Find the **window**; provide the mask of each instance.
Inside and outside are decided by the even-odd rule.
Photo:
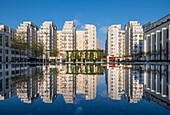
[[[160,41],[162,41],[162,32],[160,32]]]
[[[0,44],[2,47],[2,34],[0,34]]]
[[[169,36],[169,29],[167,29],[167,40]]]
[[[2,91],[2,80],[0,80],[0,91]]]
[[[8,50],[5,50],[6,54],[8,54]]]
[[[9,75],[8,71],[7,70],[6,75]]]
[[[8,69],[8,64],[6,64],[6,69]]]
[[[8,36],[5,36],[5,44],[8,48],[9,45],[8,44]]]
[[[8,57],[6,57],[6,62],[8,62]]]

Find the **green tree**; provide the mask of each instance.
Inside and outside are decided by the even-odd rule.
[[[85,60],[89,59],[88,58],[88,51],[86,49],[85,54]]]
[[[93,61],[94,55],[94,51],[90,51],[90,61]]]
[[[66,51],[66,60],[68,63],[69,59],[69,53],[70,52]]]
[[[19,61],[21,62],[21,56],[23,53],[24,55],[26,50],[28,46],[27,40],[26,42],[25,38],[25,34],[23,33],[19,33],[21,34],[16,35],[16,38],[12,39],[11,47],[15,49],[15,52],[18,48],[20,57]]]
[[[78,60],[80,59],[79,53],[77,49],[75,52],[75,59]]]

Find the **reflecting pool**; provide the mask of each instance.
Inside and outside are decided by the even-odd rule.
[[[15,114],[29,115],[32,114],[57,114],[78,115],[93,114],[97,115],[101,114],[105,115],[110,114],[160,114],[166,115],[170,114],[170,65],[124,65],[120,64],[104,65],[98,64],[78,65],[80,64],[74,65],[69,64],[65,65],[60,64],[58,65],[35,65],[33,66],[21,64],[2,64],[0,67],[0,115]]]

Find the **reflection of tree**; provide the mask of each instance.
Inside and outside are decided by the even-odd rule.
[[[92,65],[94,64],[82,65],[72,65],[68,64],[67,66],[66,64],[66,69],[68,70],[66,70],[68,74],[100,74],[98,75],[103,74],[104,70],[103,66],[100,64]],[[70,67],[70,72],[69,70]]]
[[[51,53],[51,56],[55,57],[55,62],[58,55],[59,55],[59,51],[58,48],[54,48]]]
[[[13,76],[15,77],[12,77],[12,83],[13,85],[18,84],[22,82],[27,82],[30,80],[28,79],[39,80],[37,81],[42,80],[43,76],[43,74],[42,70],[41,70],[37,68],[34,69],[36,70],[32,73],[25,73],[29,70],[25,70],[21,69],[19,70],[19,74],[15,73],[17,74]]]

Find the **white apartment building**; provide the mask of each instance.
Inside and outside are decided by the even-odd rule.
[[[67,50],[75,50],[76,48],[76,28],[73,21],[66,21],[63,27],[62,32],[60,35],[59,33],[60,37],[60,51],[63,52]]]
[[[85,36],[85,31],[81,30],[78,31],[77,29],[76,34],[76,50],[85,50],[86,49]]]
[[[130,21],[127,25],[126,23],[124,30],[125,28],[125,55],[130,57],[131,60],[133,58],[135,60],[141,60],[142,58],[142,57],[141,53],[143,53],[143,29],[139,22],[135,21]]]
[[[99,49],[99,40],[100,39],[96,38],[96,49]]]
[[[61,31],[57,31],[57,48],[59,49],[60,55],[60,60],[65,59],[66,55],[66,51],[69,50],[76,50],[76,28],[73,21],[66,21],[64,24],[64,25]]]
[[[119,24],[117,25],[112,25],[109,27],[108,28],[107,33],[106,48],[106,53],[107,57],[113,57],[117,59],[115,60],[120,59],[121,59],[122,56],[123,58],[125,51],[125,44],[124,46],[125,38],[125,33],[122,29],[121,31],[121,25]]]
[[[85,27],[85,31],[84,29],[85,33],[85,50],[96,50],[97,48],[97,44],[96,46],[97,42],[96,44],[97,40],[96,33],[96,27],[94,25],[90,24],[86,24]]]
[[[90,24],[86,24],[85,27],[85,29],[83,30],[77,30],[76,33],[76,50],[96,50],[98,47],[98,40],[96,36],[96,27],[94,25]]]
[[[11,44],[13,43],[12,40],[16,39],[16,30],[13,29],[9,27],[4,25],[0,25],[0,62],[8,62],[6,63],[10,62],[19,61],[19,60],[23,61],[27,60],[27,56],[25,56],[21,51],[21,57],[20,54],[19,50],[13,48],[15,47],[12,46],[16,45],[15,46],[18,44]]]
[[[16,34],[19,38],[20,36],[22,40],[22,37],[28,44],[30,49],[28,49],[27,54],[29,58],[35,57],[35,55],[31,52],[32,44],[37,42],[37,35],[38,27],[34,24],[33,23],[28,21],[29,22],[24,22],[19,25],[17,30],[17,34]]]
[[[62,48],[63,50],[62,45],[62,31],[58,30],[57,31],[57,46],[56,46],[59,51],[61,51]]]
[[[15,32],[17,32],[13,29],[4,25],[0,25],[0,62],[10,62],[11,60],[11,40],[15,38]]]
[[[170,28],[170,14],[162,18],[155,22],[149,22],[143,26],[144,30],[144,45],[145,59],[148,61],[166,61],[170,60]]]
[[[42,42],[44,46],[44,52],[43,59],[45,59],[49,60],[51,56],[51,52],[52,53],[54,48],[57,48],[57,28],[55,24],[54,26],[54,23],[50,21],[45,21],[40,28],[38,32],[38,42]]]

